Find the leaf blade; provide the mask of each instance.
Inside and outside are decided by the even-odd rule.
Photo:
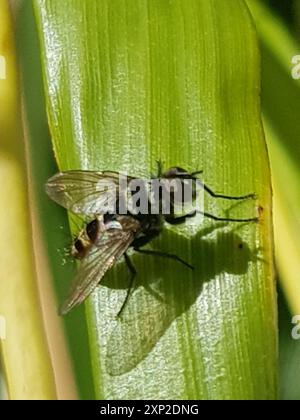
[[[259,98],[259,58],[254,28],[243,2],[188,1],[160,2],[141,1],[135,9],[134,4],[120,1],[82,4],[74,0],[69,8],[56,1],[35,0],[34,4],[41,38],[49,116],[55,152],[61,169],[127,170],[130,175],[141,176],[155,170],[155,159],[162,159],[166,167],[179,165],[191,170],[203,169],[215,191],[233,195],[256,192],[263,212],[259,226],[245,226],[240,235],[231,232],[233,226],[202,243],[201,236],[212,224],[205,224],[203,229],[192,223],[176,230],[167,228],[161,238],[152,243],[154,248],[177,252],[183,258],[198,262],[195,275],[184,273],[176,266],[134,256],[134,262],[149,283],[162,277],[175,306],[172,322],[152,351],[134,370],[123,376],[112,378],[105,371],[106,344],[114,325],[113,316],[116,312],[126,288],[126,275],[122,266],[107,277],[106,287],[100,287],[87,304],[87,309],[96,394],[98,398],[149,398],[157,396],[158,383],[160,388],[159,397],[163,398],[277,398],[276,352],[276,320],[274,278],[272,262],[272,229],[270,216],[271,202],[269,167],[260,119]],[[236,217],[256,211],[252,202],[231,211]],[[252,262],[253,253],[258,246],[264,247],[263,254],[268,263]],[[209,210],[221,214],[226,212],[226,203],[210,201]],[[140,310],[136,300],[130,311],[138,316]],[[240,240],[246,257],[238,253]],[[210,324],[216,316],[216,324]],[[142,277],[139,282],[146,286]],[[72,53],[75,44],[77,53]],[[184,282],[190,285],[185,289]]]

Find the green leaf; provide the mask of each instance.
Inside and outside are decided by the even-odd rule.
[[[258,197],[257,203],[252,200],[232,206],[229,201],[206,197],[205,206],[212,213],[237,217],[252,217],[260,209],[260,223],[237,224],[229,223],[221,225],[207,220],[201,224],[198,219],[176,228],[166,228],[160,238],[150,243],[153,248],[175,253],[195,266],[193,272],[173,262],[133,254],[133,260],[138,272],[137,284],[120,321],[115,318],[126,294],[127,276],[123,261],[111,271],[86,304],[96,398],[123,398],[272,399],[277,397],[276,306],[272,252],[270,174],[260,118],[259,95],[259,57],[255,30],[243,1],[231,0],[223,2],[213,0],[87,1],[33,0],[40,35],[47,107],[54,151],[60,169],[116,170],[139,176],[148,176],[156,171],[156,160],[161,159],[165,167],[179,165],[191,171],[203,169],[205,180],[215,191],[233,196],[255,192]]]

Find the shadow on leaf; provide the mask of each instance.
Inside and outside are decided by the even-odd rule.
[[[211,237],[210,234],[215,230],[223,226],[218,225],[201,231],[191,240],[176,237],[176,241],[171,237],[170,243],[182,242],[178,249],[185,250],[186,255],[192,257],[193,271],[173,261],[157,257],[155,261],[154,270],[147,270],[147,265],[138,271],[134,290],[108,340],[107,348],[106,365],[107,372],[113,376],[121,375],[130,371],[138,365],[151,351],[175,319],[184,313],[196,302],[202,291],[203,285],[222,273],[241,275],[247,272],[249,262],[257,260],[257,252],[251,250],[238,234],[233,231],[219,231]],[[118,280],[117,284],[112,284],[106,280],[102,283],[107,287],[121,289],[127,288],[126,275],[117,275]],[[137,267],[141,256],[134,256],[133,260]],[[143,256],[143,264],[147,264],[148,259],[155,257]],[[168,232],[172,236],[177,234],[173,232]],[[152,249],[159,249],[155,245]],[[180,254],[180,258],[186,257]]]

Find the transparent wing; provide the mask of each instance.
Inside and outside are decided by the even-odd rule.
[[[120,193],[120,177],[124,179],[124,175],[111,171],[98,172],[92,171],[72,170],[58,173],[49,179],[46,184],[46,192],[50,198],[62,206],[76,214],[94,215],[108,212],[108,208],[113,208],[115,201],[115,197]],[[127,177],[128,180],[134,179],[131,177]],[[126,188],[125,182],[121,183]]]
[[[110,229],[103,232],[101,237],[97,244],[92,246],[92,247],[86,256],[82,261],[74,280],[73,284],[67,297],[59,311],[61,315],[68,313],[71,309],[83,302],[92,292],[101,280],[108,269],[112,267],[115,263],[127,250],[134,238],[139,225],[139,224],[135,219],[128,217],[124,217],[125,221],[121,223],[123,230],[117,229]]]

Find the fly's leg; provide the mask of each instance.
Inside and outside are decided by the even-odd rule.
[[[198,179],[196,178],[198,174],[199,175],[203,173],[203,170],[197,170],[199,171],[195,171],[190,174],[191,178],[195,178]]]
[[[161,160],[156,160],[157,168],[157,178],[161,178],[162,174],[162,164]]]
[[[134,248],[135,251],[144,254],[149,255],[162,257],[171,259],[176,261],[191,269],[194,269],[194,267],[176,255],[175,254],[171,254],[160,251],[152,250],[146,250],[138,248]]]
[[[185,222],[187,218],[195,217],[196,215],[196,211],[193,211],[189,213],[181,216],[176,217],[174,214],[166,215],[165,218],[166,222],[173,225],[177,225]]]
[[[202,212],[198,210],[197,212],[205,217],[209,218],[216,221],[225,222],[240,222],[238,223],[245,222],[243,223],[250,222],[256,222],[259,220],[258,217],[246,218],[238,218],[220,217],[216,216],[206,212]]]
[[[221,198],[231,200],[240,200],[255,199],[256,197],[257,196],[253,193],[241,196],[229,196],[215,193],[212,189],[205,184],[204,183],[202,184],[205,191],[214,198]]]
[[[162,164],[161,160],[156,160],[157,168],[157,174],[153,175],[152,173],[151,178],[152,179],[158,179],[156,178],[160,179],[162,176],[163,172],[162,168]]]
[[[126,253],[125,252],[124,256],[126,264],[130,273],[129,283],[126,297],[117,315],[119,318],[124,309],[127,303],[133,288],[133,285],[135,277],[137,273],[137,272],[132,262]]]
[[[174,215],[169,215],[165,218],[166,222],[173,225],[180,224],[186,221],[187,218],[193,217],[198,213],[203,215],[203,216],[216,221],[223,222],[240,222],[238,223],[245,222],[243,223],[250,222],[256,222],[259,220],[258,217],[246,218],[240,218],[220,217],[216,216],[207,212],[203,212],[198,210],[199,211],[194,211],[185,215],[177,217],[173,216]]]

